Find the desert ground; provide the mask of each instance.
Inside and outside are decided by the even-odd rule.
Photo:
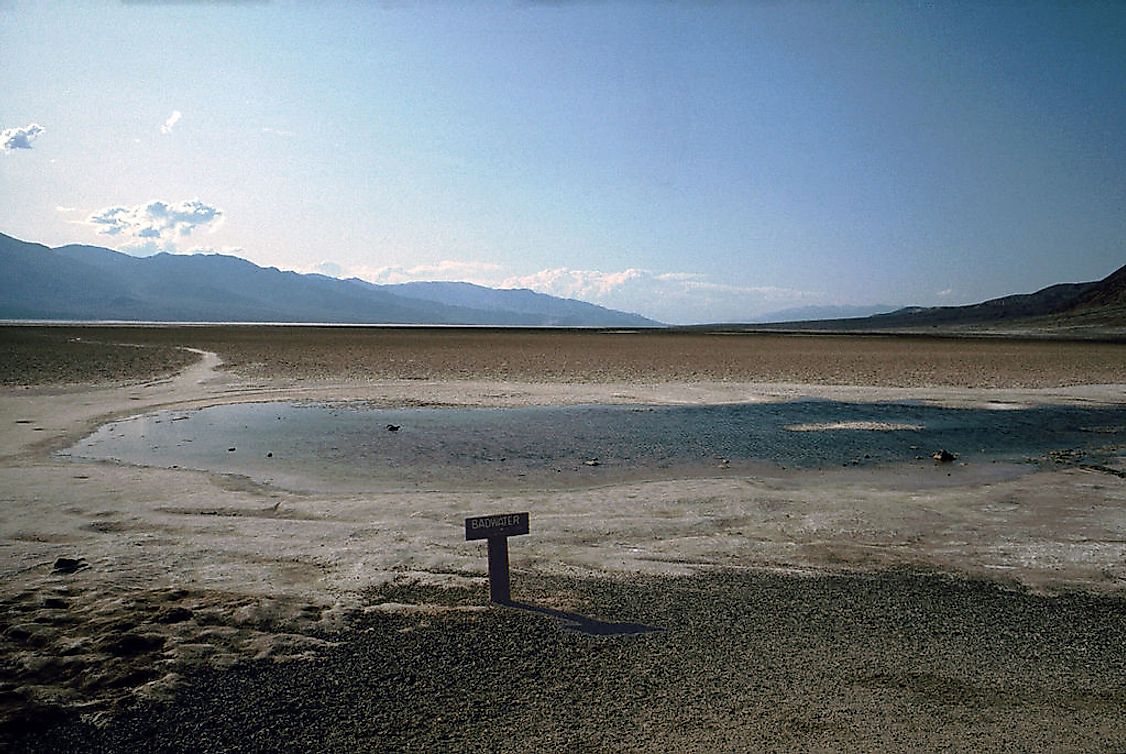
[[[54,455],[108,421],[155,410],[263,400],[364,401],[383,406],[518,406],[568,404],[715,404],[817,397],[848,401],[913,401],[1002,409],[1047,404],[1126,405],[1126,345],[1118,343],[927,337],[803,336],[670,332],[246,326],[6,326],[0,334],[0,741],[18,751],[916,751],[1126,751],[1126,427],[1105,430],[1114,458],[1093,468],[1061,449],[1017,468],[968,463],[856,468],[679,478],[527,491],[499,477],[490,489],[363,493],[301,492],[207,472],[72,461]],[[484,544],[463,541],[465,515],[530,510],[532,534],[511,540],[514,606],[487,605]]]

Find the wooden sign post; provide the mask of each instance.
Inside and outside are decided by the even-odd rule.
[[[506,604],[510,602],[508,552],[507,537],[517,535],[525,535],[529,533],[529,512],[503,514],[465,518],[465,535],[467,540],[488,539],[488,567],[490,591],[490,600],[495,603]]]

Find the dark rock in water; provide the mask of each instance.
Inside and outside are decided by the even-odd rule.
[[[267,458],[271,458],[273,457],[273,453],[272,452],[268,452],[266,455]]]
[[[953,462],[958,457],[945,449],[940,449],[933,454],[932,457],[936,462],[945,463]]]
[[[55,562],[53,568],[56,573],[73,573],[90,566],[83,558],[78,558],[58,557]]]
[[[1084,450],[1073,448],[1049,451],[1048,458],[1058,464],[1063,464],[1074,463],[1083,459],[1087,455]]]
[[[401,426],[402,425],[388,424],[386,426],[386,430],[390,432],[396,432],[400,430]]]
[[[228,450],[228,452],[235,452],[237,448],[233,447],[229,447]]]

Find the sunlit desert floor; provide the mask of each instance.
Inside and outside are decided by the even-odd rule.
[[[6,737],[17,750],[70,751],[504,750],[509,751],[1035,750],[1096,751],[1126,749],[1126,428],[1106,432],[1116,458],[1093,469],[1063,452],[1019,466],[963,463],[802,471],[643,480],[566,489],[518,490],[507,480],[474,492],[302,493],[203,472],[69,461],[54,455],[107,421],[155,409],[265,400],[365,400],[381,406],[515,406],[600,403],[699,404],[821,398],[1003,408],[1045,404],[1126,404],[1126,346],[1116,344],[920,338],[807,337],[541,331],[260,328],[0,328],[4,388],[0,389],[0,708]],[[532,534],[511,540],[514,607],[487,606],[484,545],[464,540],[462,519],[469,514],[529,510]]]

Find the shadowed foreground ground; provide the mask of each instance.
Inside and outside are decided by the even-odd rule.
[[[369,611],[309,662],[249,663],[225,671],[195,670],[170,706],[138,706],[102,730],[71,720],[17,741],[16,749],[32,752],[403,751],[901,751],[1117,751],[1126,749],[1126,602],[1119,596],[1072,595],[1042,597],[991,583],[902,571],[873,575],[833,575],[815,578],[724,571],[695,577],[585,580],[517,574],[515,599],[579,619],[568,623],[528,609],[481,608],[485,591],[392,585],[369,597],[389,609]],[[412,612],[400,603],[431,605]]]

